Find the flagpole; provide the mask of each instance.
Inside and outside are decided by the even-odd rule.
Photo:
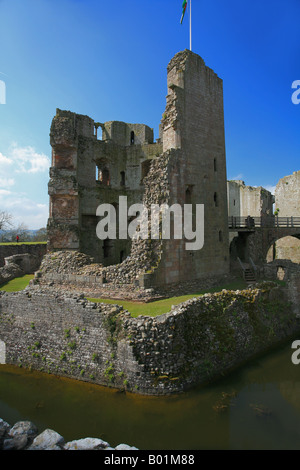
[[[190,51],[192,51],[192,0],[190,0]]]

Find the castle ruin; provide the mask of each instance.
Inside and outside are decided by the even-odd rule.
[[[52,166],[50,170],[49,194],[50,198],[50,215],[48,223],[49,250],[77,250],[94,258],[95,262],[106,267],[106,275],[109,279],[110,266],[118,264],[123,270],[134,259],[135,269],[130,271],[128,281],[138,280],[142,286],[146,279],[150,285],[166,285],[186,280],[192,280],[229,273],[229,244],[223,100],[223,82],[204,62],[201,57],[190,51],[186,50],[175,55],[168,65],[168,91],[166,108],[161,121],[159,138],[154,143],[153,130],[146,125],[115,122],[95,123],[91,118],[68,111],[57,110],[51,126]],[[96,227],[99,219],[96,215],[97,206],[104,203],[112,204],[118,213],[120,196],[127,196],[129,205],[142,202],[147,208],[154,204],[180,204],[204,205],[204,247],[199,250],[185,250],[186,239],[141,240],[113,239],[101,240],[97,238]],[[98,139],[98,127],[102,128],[102,140]]]
[[[278,254],[281,242],[276,241],[288,234],[299,239],[298,201],[287,209],[287,190],[295,186],[299,192],[298,171],[287,181],[280,182],[276,190],[276,203],[284,220],[275,219],[274,209],[275,197],[264,188],[247,186],[240,180],[227,181],[225,145],[223,98],[223,81],[204,62],[200,56],[187,49],[173,56],[167,68],[168,91],[165,110],[159,128],[159,137],[155,142],[153,129],[143,124],[132,124],[115,121],[100,123],[86,116],[58,109],[51,125],[50,138],[52,149],[52,163],[49,182],[50,212],[48,223],[49,251],[69,251],[78,252],[90,257],[91,269],[86,269],[82,274],[95,276],[100,283],[127,284],[143,287],[169,286],[188,281],[223,278],[240,269],[240,262],[261,265],[266,261],[270,248],[274,252],[270,259],[275,259],[275,242]],[[195,208],[201,204],[204,208],[204,244],[201,249],[189,249],[185,237],[178,238],[171,232],[169,238],[130,239],[128,235],[103,239],[97,237],[96,228],[100,219],[96,212],[99,205],[108,204],[114,207],[117,223],[123,221],[127,227],[134,218],[119,202],[125,195],[128,207],[141,203],[150,211],[151,205],[179,205],[183,210],[186,204],[192,205],[194,228],[196,224]],[[182,220],[174,211],[169,211],[173,228]],[[150,234],[152,220],[147,228]],[[101,128],[102,138],[98,139]]]
[[[273,214],[274,196],[264,189],[246,186],[242,181],[227,181],[225,148],[222,80],[193,52],[186,50],[175,55],[168,65],[168,91],[166,108],[161,121],[159,138],[154,142],[153,130],[145,125],[112,121],[99,124],[89,117],[58,109],[51,126],[52,163],[49,182],[50,210],[48,225],[48,249],[36,277],[26,290],[16,293],[0,293],[0,362],[43,370],[47,367],[48,372],[143,394],[162,395],[181,392],[199,383],[205,384],[299,331],[299,315],[300,287],[299,266],[292,263],[264,263],[268,249],[287,234],[300,239],[299,194],[299,172],[281,180],[276,189],[275,203],[283,220]],[[119,198],[125,196],[129,205],[140,203],[149,208],[153,205],[204,205],[204,246],[198,250],[186,249],[186,239],[168,238],[131,239],[127,237],[99,239],[96,232],[98,222],[97,209],[101,204],[113,205],[119,220],[130,222],[131,215],[122,209]],[[255,268],[267,282],[251,285],[244,292],[226,290],[193,298],[172,307],[170,312],[156,316],[141,315],[136,319],[120,305],[87,300],[86,295],[101,298],[151,300],[177,290],[185,282],[207,288],[210,280],[227,279],[232,272],[232,258],[244,265],[248,262],[256,263]],[[286,286],[278,286],[277,279],[286,280]],[[98,139],[99,127],[102,131],[102,140]],[[290,205],[290,194],[295,203]],[[181,290],[187,292],[185,284]]]

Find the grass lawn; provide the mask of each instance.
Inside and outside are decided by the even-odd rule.
[[[28,274],[30,275],[25,275],[21,277],[16,278],[1,285],[0,286],[0,290],[8,292],[13,292],[20,291],[24,289],[28,286],[30,280],[34,278],[34,275]]]
[[[48,242],[44,241],[42,242],[18,242],[20,243],[14,242],[2,242],[1,241],[0,246],[5,245],[3,246],[18,245],[30,245],[41,244],[45,244]]]
[[[170,311],[172,306],[173,305],[177,305],[192,298],[201,296],[206,293],[210,293],[219,292],[223,289],[232,290],[242,290],[247,288],[246,282],[242,279],[226,285],[219,286],[206,290],[204,290],[191,294],[145,303],[133,301],[120,300],[101,298],[87,298],[87,300],[97,303],[101,303],[122,305],[124,309],[128,310],[131,313],[132,317],[138,317],[139,315],[152,316],[154,317]],[[30,275],[25,275],[7,282],[7,283],[0,285],[0,290],[11,292],[20,291],[27,287],[30,280],[34,278],[34,274]],[[281,281],[276,281],[280,285],[285,285],[285,282]]]
[[[110,304],[115,304],[122,305],[124,309],[128,310],[131,313],[132,317],[137,317],[140,315],[153,316],[157,316],[170,311],[172,306],[173,305],[177,305],[181,303],[194,297],[198,297],[206,293],[212,293],[221,291],[222,289],[233,290],[241,290],[247,288],[247,284],[242,280],[239,281],[236,281],[226,285],[220,286],[207,290],[200,291],[193,294],[185,295],[156,301],[147,303],[143,303],[132,301],[115,300],[111,299],[99,298],[89,298],[87,299],[93,302],[100,302]]]

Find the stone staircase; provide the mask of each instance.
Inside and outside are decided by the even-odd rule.
[[[244,271],[244,278],[247,283],[257,282],[256,281],[256,276],[252,269],[248,268],[245,268]]]
[[[249,283],[249,284],[257,281],[256,268],[252,260],[250,259],[251,260],[251,264],[249,264],[243,263],[238,257],[238,260],[242,269],[243,273],[243,276],[246,282]]]

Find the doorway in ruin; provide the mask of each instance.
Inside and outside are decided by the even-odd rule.
[[[230,245],[230,257],[232,261],[236,261],[238,258],[243,262],[249,262],[249,248],[248,239],[250,234],[247,232],[240,232],[231,238]]]
[[[300,264],[300,239],[295,236],[288,236],[279,239],[274,242],[269,249],[266,258],[266,262],[271,262],[277,259],[284,259],[292,261],[294,263]]]

